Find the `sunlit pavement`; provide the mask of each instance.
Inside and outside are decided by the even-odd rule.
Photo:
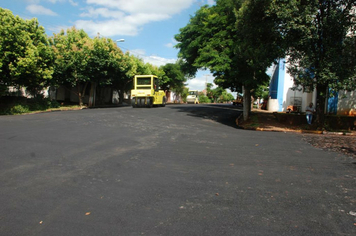
[[[0,117],[0,236],[10,235],[156,235],[356,235],[355,197],[356,169],[349,157],[316,149],[302,141],[301,135],[290,133],[260,132],[236,129],[235,119],[242,111],[230,105],[169,105],[163,108],[134,108],[128,107],[93,109]]]

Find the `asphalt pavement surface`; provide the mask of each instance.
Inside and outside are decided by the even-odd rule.
[[[137,235],[346,235],[356,235],[356,166],[351,158],[340,154],[317,149],[303,141],[301,134],[276,132],[262,132],[236,129],[235,120],[242,111],[231,105],[169,105],[165,107],[149,108],[137,108],[125,107],[42,113],[38,114],[0,117],[0,236],[20,236]]]

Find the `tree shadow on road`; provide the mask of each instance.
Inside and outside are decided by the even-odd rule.
[[[229,126],[234,128],[238,128],[236,124],[236,120],[242,112],[241,107],[237,107],[229,104],[214,104],[184,105],[178,104],[180,105],[168,105],[167,108],[180,110],[178,112],[183,112],[190,116],[197,117],[203,119],[210,120]]]

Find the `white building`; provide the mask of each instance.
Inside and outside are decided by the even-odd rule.
[[[280,59],[278,63],[275,67],[272,74],[272,78],[270,84],[270,89],[269,93],[270,97],[268,101],[267,108],[269,111],[278,112],[287,112],[289,107],[292,106],[300,112],[304,112],[307,105],[311,102],[316,103],[316,93],[315,89],[312,91],[305,91],[302,87],[292,90],[294,86],[294,81],[292,76],[287,72],[287,68],[285,59]],[[352,110],[356,110],[356,91],[349,92],[345,91],[339,91],[334,97],[330,97],[326,103],[327,108],[326,110],[328,114],[349,115]]]

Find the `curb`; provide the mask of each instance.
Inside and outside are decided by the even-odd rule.
[[[356,132],[335,132],[323,131],[323,134],[335,135],[339,135],[352,136],[356,136]]]
[[[318,134],[323,134],[323,131],[311,130],[301,130],[301,133]]]
[[[259,131],[279,132],[285,132],[283,133],[290,132],[298,133],[311,134],[327,135],[352,136],[356,136],[356,132],[350,132],[352,133],[344,132],[333,132],[325,131],[307,130],[284,130],[268,129],[257,127],[245,127],[242,125],[237,125],[237,128],[246,130]]]

